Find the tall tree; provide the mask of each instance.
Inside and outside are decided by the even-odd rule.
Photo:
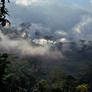
[[[8,11],[6,7],[5,8],[5,3],[6,1],[5,0],[1,0],[0,15],[0,24],[3,26],[5,26],[8,21],[9,25],[10,23],[8,19],[6,19],[6,15],[8,15]],[[9,0],[7,1],[10,2]]]

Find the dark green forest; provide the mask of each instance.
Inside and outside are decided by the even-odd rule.
[[[67,61],[66,59],[62,59],[66,62],[65,64],[60,66],[61,65],[55,65],[58,67],[52,69],[44,68],[42,64],[40,63],[44,62],[35,57],[31,57],[27,59],[19,59],[19,56],[15,55],[9,54],[4,53],[0,54],[0,92],[92,92],[92,70],[91,72],[92,66],[92,62],[91,64],[92,56],[91,58],[92,52],[92,45],[89,45],[85,47],[83,44],[82,47],[78,49],[72,50],[74,51],[63,52],[63,54],[67,56]],[[81,63],[83,65],[80,67]],[[62,67],[66,67],[67,68],[62,68]],[[60,61],[61,63],[62,61],[62,60]]]
[[[58,48],[59,51],[62,52],[65,57],[58,62],[65,62],[62,64],[57,64],[55,68],[48,68],[51,66],[47,65],[48,66],[44,68],[44,64],[41,63],[45,61],[40,59],[40,56],[35,57],[33,56],[29,56],[31,57],[21,59],[19,55],[15,54],[5,53],[0,52],[0,92],[92,92],[92,54],[92,42],[90,41],[89,40],[89,44],[85,45],[84,42],[85,41],[80,41],[81,43],[81,47],[77,48],[72,48],[72,51],[63,51],[62,48]],[[2,5],[1,10],[0,18],[0,22],[2,26],[6,26],[5,25],[7,21],[9,22],[9,20],[6,19],[6,14],[8,14],[8,12],[6,8],[5,7],[5,0],[1,0]],[[76,47],[76,44],[73,45]],[[52,47],[51,50],[53,49]]]

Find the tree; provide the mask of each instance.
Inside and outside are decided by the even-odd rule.
[[[8,21],[9,25],[10,23],[8,19],[6,19],[6,15],[8,15],[8,11],[5,6],[5,0],[1,0],[1,1],[0,14],[0,22],[2,26],[5,26]],[[8,1],[9,3],[9,0]]]
[[[6,54],[0,54],[0,92],[6,92],[6,89],[4,84],[3,79],[5,75],[5,73],[7,66],[9,63],[8,58],[8,54],[4,53]]]
[[[66,75],[64,79],[63,86],[63,92],[74,92],[75,90],[76,84],[76,80],[73,76],[69,75]]]
[[[88,92],[88,86],[85,84],[81,84],[82,85],[78,85],[76,88],[76,92]]]
[[[92,64],[90,64],[92,63],[88,64],[88,68],[84,69],[84,71],[81,71],[84,73],[81,73],[81,76],[79,82],[81,84],[88,84],[88,88],[89,92],[92,92]]]
[[[36,85],[34,88],[33,92],[50,92],[49,89],[50,91],[49,87],[48,82],[47,80],[41,79]]]

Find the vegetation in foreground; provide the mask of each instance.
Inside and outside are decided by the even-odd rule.
[[[87,68],[85,68],[83,72],[83,70],[79,71],[79,74],[77,75],[73,75],[71,72],[70,74],[65,72],[66,71],[59,68],[60,69],[53,69],[52,71],[48,71],[46,72],[42,69],[41,69],[39,64],[37,67],[37,63],[40,62],[36,60],[38,59],[33,59],[20,61],[16,61],[17,56],[16,58],[15,56],[4,53],[5,54],[0,54],[0,92],[92,92],[92,67],[91,63]],[[13,57],[12,59],[10,58]]]

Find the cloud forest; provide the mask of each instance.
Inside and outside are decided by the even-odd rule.
[[[91,72],[92,66],[92,10],[92,0],[0,0],[0,92],[92,92],[92,70]]]

